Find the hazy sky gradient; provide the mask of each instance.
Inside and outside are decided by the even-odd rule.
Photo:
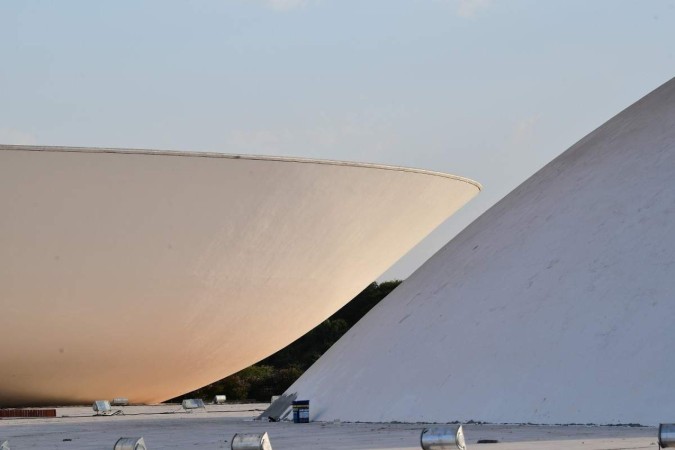
[[[362,161],[426,168],[474,178],[485,186],[481,194],[381,278],[405,278],[461,229],[551,159],[625,107],[675,75],[675,1],[604,1],[408,0],[354,1],[342,0],[58,1],[0,1],[0,143],[147,148],[300,156]]]

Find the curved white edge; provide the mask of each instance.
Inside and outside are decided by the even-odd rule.
[[[273,161],[293,163],[320,164],[397,171],[416,173],[446,178],[473,184],[480,192],[483,186],[478,182],[468,178],[446,173],[424,169],[382,164],[335,160],[298,157],[220,153],[216,152],[163,150],[147,149],[121,148],[93,147],[49,146],[25,145],[12,145],[0,144],[0,150],[35,151],[61,152],[92,153],[134,154],[139,155],[153,155],[185,157],[239,159],[257,161]]]

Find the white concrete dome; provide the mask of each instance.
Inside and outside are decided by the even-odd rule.
[[[673,420],[675,355],[672,350],[675,333],[675,80],[671,80],[598,128],[523,183],[454,238],[348,332],[287,391],[311,402],[315,420],[438,422],[478,420],[487,422],[532,423],[656,424]]]

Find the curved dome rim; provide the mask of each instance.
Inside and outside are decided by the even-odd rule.
[[[311,164],[330,165],[348,167],[374,169],[406,172],[445,178],[470,184],[482,192],[482,185],[478,182],[469,178],[437,171],[393,165],[324,159],[297,157],[240,154],[213,152],[146,149],[127,148],[91,147],[59,146],[13,145],[0,144],[0,150],[15,151],[50,152],[101,154],[117,154],[161,156],[207,158],[236,159],[255,161],[264,161]]]

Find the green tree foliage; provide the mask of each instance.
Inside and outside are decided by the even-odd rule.
[[[381,283],[372,283],[342,308],[308,333],[271,356],[226,378],[169,401],[179,401],[185,398],[197,398],[210,399],[217,394],[225,394],[229,400],[248,400],[269,401],[271,396],[281,394],[296,380],[359,320],[378,303],[400,284],[400,279]]]

